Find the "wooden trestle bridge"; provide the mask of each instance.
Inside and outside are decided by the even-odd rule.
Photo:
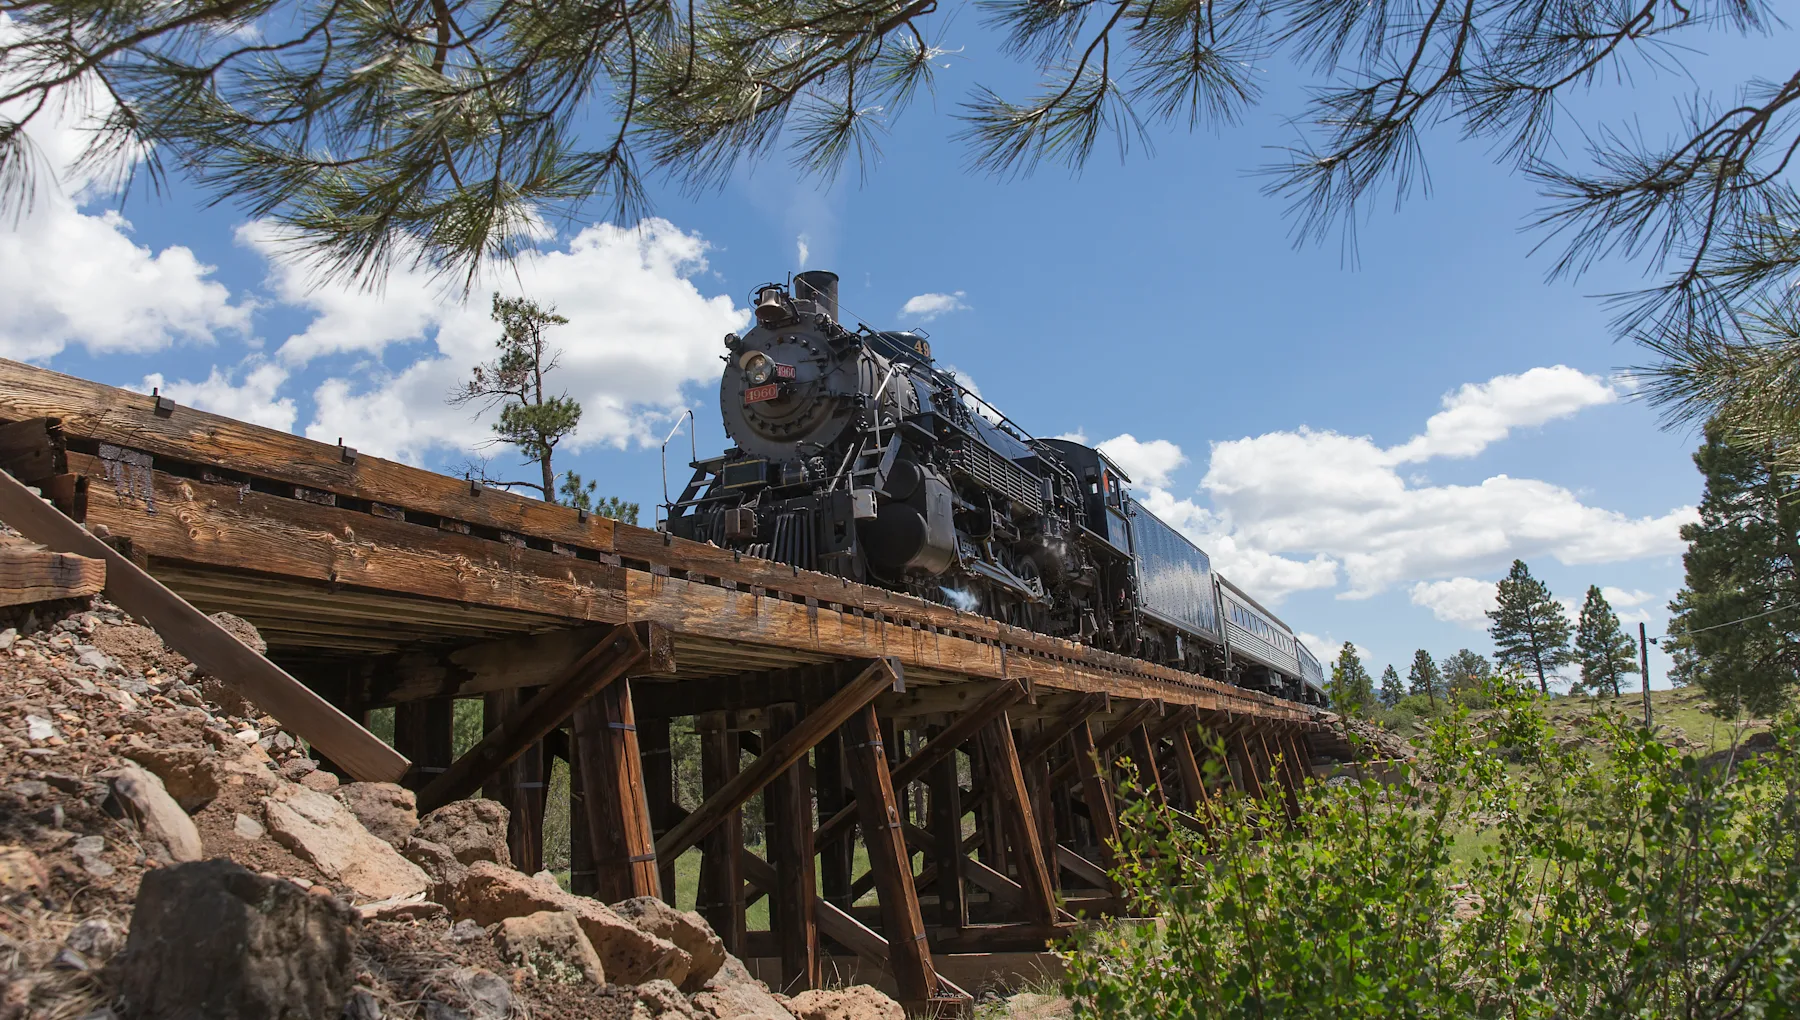
[[[550,758],[571,764],[573,888],[605,900],[673,894],[676,857],[694,847],[702,851],[697,906],[739,957],[776,959],[788,990],[819,984],[829,954],[850,952],[891,977],[902,1001],[950,1012],[967,997],[933,964],[949,955],[1038,950],[1087,917],[1121,908],[1105,870],[1119,822],[1112,776],[1094,764],[1123,750],[1147,769],[1148,792],[1184,812],[1203,813],[1205,732],[1223,739],[1225,780],[1257,793],[1275,783],[1292,794],[1317,754],[1349,755],[1323,712],[884,590],[733,553],[130,392],[0,359],[0,465],[111,546],[110,594],[133,564],[204,612],[229,611],[254,622],[267,641],[270,679],[246,685],[259,703],[355,778],[400,779],[418,789],[422,811],[481,791],[511,808],[513,860],[527,873],[539,869]],[[702,802],[678,803],[670,721],[690,717],[698,739]],[[486,736],[452,761],[452,711],[455,698],[484,699]],[[760,791],[767,823],[763,855],[745,847],[741,809]],[[395,748],[380,745],[356,723],[383,706],[395,708]],[[768,898],[770,929],[746,931],[746,905]],[[67,521],[23,522],[0,515],[41,542]],[[856,834],[867,849],[868,873],[854,874]]]

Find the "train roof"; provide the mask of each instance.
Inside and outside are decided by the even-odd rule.
[[[1262,605],[1253,597],[1222,574],[1218,574],[1219,582],[1246,602],[1253,608],[1284,629],[1291,637],[1294,632],[1281,618]]]

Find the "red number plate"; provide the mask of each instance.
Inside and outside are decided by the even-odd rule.
[[[778,383],[770,383],[765,385],[748,389],[745,394],[745,403],[749,404],[776,399],[780,394],[780,387]]]
[[[794,365],[777,364],[775,367],[775,376],[779,379],[794,379],[796,376],[796,369]]]

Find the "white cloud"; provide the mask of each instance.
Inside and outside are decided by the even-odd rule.
[[[551,335],[563,353],[554,384],[584,404],[584,419],[566,448],[651,441],[655,424],[680,413],[683,384],[717,379],[722,336],[745,325],[746,313],[724,296],[704,297],[691,280],[705,268],[706,242],[656,218],[630,230],[602,223],[582,230],[562,249],[530,252],[497,281],[502,294],[526,294],[572,320]],[[492,359],[498,326],[490,320],[488,294],[479,292],[466,302],[445,300],[431,281],[401,272],[390,281],[386,297],[399,306],[386,311],[370,303],[367,295],[339,289],[304,299],[321,314],[305,331],[287,342],[309,357],[354,339],[354,348],[378,354],[389,344],[427,337],[433,350],[394,373],[372,367],[330,377],[315,390],[316,414],[304,431],[311,438],[344,441],[373,454],[417,462],[432,450],[469,451],[491,439],[487,416],[447,405],[445,398],[480,362]],[[373,318],[352,329],[365,308]],[[261,243],[252,231],[245,236],[254,247]],[[277,280],[293,267],[277,267]]]
[[[1614,402],[1620,395],[1610,382],[1565,366],[1537,367],[1519,375],[1500,375],[1486,382],[1467,384],[1442,398],[1444,410],[1429,418],[1424,433],[1387,452],[1398,462],[1416,462],[1438,457],[1471,457],[1492,443],[1504,439],[1513,428],[1537,426],[1592,406]]]
[[[959,290],[952,293],[928,293],[916,295],[908,299],[899,312],[900,316],[913,317],[922,322],[928,322],[941,315],[956,311],[966,310],[970,307],[964,302],[965,292]]]
[[[1495,606],[1497,589],[1495,582],[1466,577],[1458,577],[1445,580],[1414,583],[1410,590],[1410,599],[1413,604],[1429,609],[1438,620],[1485,631],[1489,622],[1485,614]]]
[[[1136,484],[1165,489],[1170,483],[1170,474],[1188,461],[1176,443],[1161,439],[1142,441],[1127,433],[1104,442],[1098,448],[1119,466]]]
[[[1615,610],[1622,608],[1639,606],[1656,599],[1656,594],[1640,590],[1628,590],[1613,586],[1602,586],[1602,595]]]
[[[131,223],[113,209],[87,213],[83,209],[108,199],[123,168],[74,170],[93,126],[112,110],[112,101],[99,91],[69,90],[63,103],[52,100],[30,123],[25,132],[33,153],[38,186],[30,209],[0,235],[0,355],[24,359],[48,359],[74,343],[96,353],[156,351],[180,342],[209,342],[217,330],[246,330],[251,309],[232,302],[228,289],[210,277],[213,271],[184,246],[169,246],[157,252],[130,239]],[[0,110],[0,115],[23,116],[23,109],[16,104]],[[0,17],[0,40],[8,30]]]
[[[1412,584],[1414,600],[1444,619],[1473,624],[1472,577],[1502,568],[1514,558],[1550,557],[1564,564],[1598,564],[1679,552],[1679,526],[1696,518],[1691,506],[1639,518],[1585,503],[1573,491],[1544,481],[1495,475],[1473,485],[1437,485],[1398,473],[1402,465],[1439,457],[1470,457],[1518,428],[1538,425],[1617,398],[1612,383],[1559,366],[1464,386],[1451,394],[1419,435],[1393,447],[1380,447],[1371,438],[1303,427],[1213,444],[1201,488],[1210,505],[1176,497],[1153,481],[1167,479],[1170,450],[1151,463],[1145,504],[1207,549],[1220,569],[1260,597],[1276,600],[1293,591],[1347,585],[1340,598],[1365,598],[1398,584]],[[1127,435],[1129,448],[1148,445]]]
[[[810,259],[810,242],[808,234],[802,233],[796,237],[797,263],[799,269],[804,270]]]
[[[297,415],[296,407],[291,397],[278,397],[277,393],[288,378],[288,371],[276,363],[248,362],[241,383],[233,383],[231,375],[214,366],[207,379],[197,383],[184,380],[169,383],[160,372],[147,375],[139,388],[142,392],[160,391],[178,403],[228,417],[284,431],[292,431]]]

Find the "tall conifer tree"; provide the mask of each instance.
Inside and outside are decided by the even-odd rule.
[[[1621,693],[1621,678],[1634,671],[1637,664],[1637,644],[1624,631],[1618,618],[1598,586],[1589,586],[1576,629],[1574,653],[1580,668],[1580,687],[1595,693],[1609,692],[1616,697]]]
[[[1486,680],[1492,673],[1491,667],[1487,659],[1469,649],[1464,648],[1444,659],[1440,665],[1448,697],[1459,700],[1468,700],[1481,682]]]
[[[1393,708],[1405,695],[1405,689],[1397,672],[1390,663],[1382,674],[1378,693],[1380,702],[1384,707]]]
[[[1438,666],[1426,650],[1417,649],[1409,673],[1410,694],[1425,694],[1435,710],[1439,694],[1445,692],[1444,678]]]
[[[1353,643],[1346,641],[1332,667],[1331,696],[1334,705],[1344,712],[1353,713],[1361,711],[1374,701],[1375,693],[1373,680],[1361,660]]]
[[[1547,585],[1533,577],[1524,561],[1515,559],[1507,578],[1499,581],[1496,608],[1486,614],[1492,622],[1489,632],[1496,645],[1496,656],[1501,664],[1520,666],[1537,677],[1542,693],[1548,693],[1548,679],[1561,666],[1571,661],[1569,622],[1562,606],[1553,599]]]
[[[1690,545],[1684,556],[1685,586],[1670,606],[1674,616],[1669,625],[1674,680],[1699,686],[1721,712],[1769,715],[1791,702],[1800,683],[1800,481],[1778,467],[1785,461],[1775,449],[1747,449],[1729,443],[1724,429],[1713,423],[1694,459],[1705,481],[1698,523],[1682,526],[1681,535]]]

